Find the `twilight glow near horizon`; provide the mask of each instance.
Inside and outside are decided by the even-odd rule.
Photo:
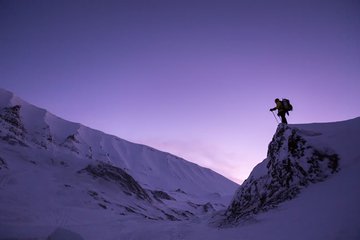
[[[265,0],[209,1],[146,0],[94,1],[66,0],[38,1],[0,0],[0,87],[13,92],[18,96],[67,120],[77,122],[133,142],[140,143],[180,156],[187,160],[209,168],[239,183],[245,179],[256,164],[266,158],[267,147],[278,125],[269,109],[274,107],[274,98],[289,98],[295,109],[288,118],[289,124],[340,121],[360,116],[360,2],[351,0],[325,1],[269,1]]]

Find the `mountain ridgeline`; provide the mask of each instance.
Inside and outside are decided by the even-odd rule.
[[[282,231],[288,231],[293,239],[359,239],[360,234],[358,230],[360,226],[359,211],[360,192],[358,187],[360,166],[360,118],[340,122],[311,124],[279,125],[269,145],[266,159],[257,165],[241,186],[210,170],[170,154],[144,145],[136,144],[82,125],[64,120],[17,97],[13,93],[0,89],[0,238],[13,239],[25,238],[48,239],[71,234],[89,239],[165,239],[171,231],[171,239],[197,239],[201,236],[206,236],[210,239],[238,239],[241,234],[255,240],[264,239],[264,231],[267,239],[289,239]],[[248,228],[235,227],[244,223]],[[277,208],[283,211],[273,211]]]
[[[58,202],[62,200],[68,202],[70,198],[76,204],[72,207],[83,208],[109,209],[116,214],[125,215],[129,214],[142,216],[149,219],[159,219],[178,220],[189,219],[206,208],[212,211],[226,207],[223,197],[232,195],[238,185],[213,171],[202,167],[168,153],[143,145],[132,143],[111,135],[89,128],[77,123],[68,122],[42,109],[36,107],[24,101],[5,90],[0,90],[0,173],[2,177],[2,187],[10,191],[14,191],[20,201],[26,200],[35,201],[41,193],[47,199],[53,199],[54,206],[48,206],[49,210],[56,206],[64,206],[64,202]],[[29,191],[21,191],[28,186],[31,190],[35,184],[40,184],[43,192]],[[8,177],[4,176],[11,176],[18,184],[12,185],[6,184]],[[23,215],[24,211],[20,208],[14,209],[12,215]],[[61,192],[60,197],[56,197],[54,190]],[[26,216],[30,219],[34,217],[30,214]],[[4,196],[9,192],[1,191]],[[174,204],[177,200],[182,203]],[[33,206],[31,212],[36,210]],[[206,196],[212,196],[209,200]]]

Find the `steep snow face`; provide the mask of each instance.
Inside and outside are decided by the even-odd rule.
[[[43,109],[38,108],[22,100],[11,93],[4,90],[0,90],[0,108],[1,130],[0,135],[1,139],[12,145],[26,146],[40,148],[51,152],[55,157],[59,152],[72,154],[81,161],[89,162],[97,160],[124,169],[146,188],[168,191],[172,191],[178,189],[190,194],[200,194],[218,193],[222,195],[228,195],[233,193],[237,185],[234,183],[209,169],[204,168],[168,153],[159,151],[147,146],[131,143],[114,136],[108,135],[96,130],[91,129],[80,124],[66,121],[55,116]]]
[[[255,214],[266,211],[277,206],[284,201],[292,199],[298,195],[302,190],[311,184],[323,181],[332,175],[352,164],[355,161],[359,161],[360,153],[359,155],[358,145],[360,141],[360,118],[343,122],[327,124],[291,125],[279,125],[279,126],[269,146],[267,157],[263,162],[256,166],[246,181],[238,189],[226,213],[227,218],[225,222],[232,223],[249,218]]]
[[[231,195],[235,192],[237,185],[219,174],[175,156],[143,145],[135,144],[76,123],[66,121],[26,102],[6,91],[0,89],[0,239],[6,233],[9,238],[26,226],[45,225],[51,228],[66,225],[96,224],[120,218],[132,218],[165,221],[179,221],[197,219],[201,216],[211,214],[218,210],[225,209]]]

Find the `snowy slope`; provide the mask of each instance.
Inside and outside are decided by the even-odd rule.
[[[142,145],[137,145],[83,126],[65,121],[43,110],[26,103],[3,90],[0,99],[0,239],[79,239],[94,240],[131,239],[142,240],[155,239],[264,240],[320,240],[360,240],[360,118],[341,122],[279,126],[269,146],[267,158],[256,166],[246,181],[239,187],[228,207],[224,196],[237,186],[213,172],[170,155]]]
[[[360,145],[360,117],[348,121],[329,123],[279,126],[269,147],[268,158],[254,168],[253,172],[236,193],[227,211],[227,216],[216,215],[202,222],[193,222],[169,223],[146,225],[140,230],[133,229],[122,233],[118,236],[131,239],[182,239],[193,240],[200,239],[217,240],[221,239],[234,240],[305,240],[360,240]],[[279,171],[270,164],[271,160],[281,162],[285,159],[290,158],[291,162],[297,162],[306,169],[312,164],[304,160],[310,160],[316,150],[339,156],[336,171],[321,162],[329,163],[329,159],[320,160],[316,173],[300,180],[300,175],[289,182],[289,185],[280,186],[275,184],[287,179],[288,175],[284,174],[278,180],[270,181],[272,177],[277,178]],[[279,198],[267,205],[265,199],[263,204],[255,204],[253,200],[261,193],[269,191],[272,182],[276,190],[274,194]],[[88,238],[95,232],[86,229],[81,229],[84,237]],[[245,209],[237,205],[237,201],[248,199]],[[269,185],[264,184],[256,188],[254,182],[259,182],[267,180]],[[242,196],[246,189],[250,192],[247,199]],[[106,226],[106,231],[113,231],[114,226]],[[231,215],[231,211],[238,214],[239,218]],[[289,171],[293,171],[293,177],[296,172],[290,166]],[[240,207],[240,211],[231,208],[236,206]],[[215,227],[219,223],[223,224],[221,228]],[[292,140],[296,140],[297,144],[293,144]],[[278,191],[285,195],[277,195]],[[303,148],[304,155],[300,154]],[[302,181],[302,186],[297,184]],[[290,189],[298,191],[286,191]],[[254,211],[248,211],[247,207]],[[207,222],[213,222],[210,226]]]
[[[31,147],[42,148],[45,150],[51,151],[54,157],[60,152],[65,152],[73,155],[81,161],[89,162],[95,160],[108,163],[114,166],[124,169],[147,188],[172,191],[180,188],[184,192],[192,194],[203,194],[210,193],[231,194],[237,185],[209,169],[204,168],[170,154],[159,151],[143,145],[135,144],[84,126],[80,124],[69,122],[59,118],[44,110],[27,103],[15,96],[11,93],[4,90],[0,90],[0,106],[3,117],[13,116],[13,121],[18,121],[17,125],[18,139],[12,140]],[[9,135],[3,130],[2,137]]]
[[[31,231],[38,228],[45,229],[68,225],[91,225],[124,218],[149,219],[153,221],[181,221],[198,218],[203,215],[213,214],[217,210],[225,208],[237,185],[219,174],[175,156],[143,145],[135,144],[84,126],[80,124],[66,121],[44,110],[29,104],[5,90],[0,90],[0,234],[0,239],[4,236],[11,237],[25,231],[23,238],[28,238]]]
[[[279,125],[279,126],[269,146],[268,153],[268,157],[253,170],[249,177],[238,190],[227,212],[229,222],[236,222],[257,213],[266,211],[275,207],[284,201],[292,199],[298,195],[302,190],[311,184],[323,181],[345,168],[357,163],[360,158],[359,146],[360,140],[360,118],[349,121],[336,123],[301,125]]]

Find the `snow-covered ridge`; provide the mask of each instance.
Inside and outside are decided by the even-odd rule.
[[[97,221],[113,221],[120,218],[124,220],[133,218],[155,221],[176,221],[195,220],[225,208],[237,186],[238,185],[209,169],[204,168],[166,152],[159,151],[148,146],[132,143],[114,136],[89,128],[78,123],[69,122],[24,101],[13,94],[4,90],[0,91],[0,236],[12,236],[25,226],[46,225],[51,228],[66,225],[97,224]]]
[[[292,125],[284,125],[280,124],[272,140],[269,145],[267,158],[255,167],[246,181],[240,186],[227,210],[225,223],[233,223],[250,218],[256,214],[269,210],[288,200],[290,200],[298,196],[304,188],[312,184],[323,181],[347,167],[350,166],[360,159],[359,147],[360,139],[360,118],[346,121],[333,123]]]
[[[331,123],[279,126],[270,144],[267,158],[255,167],[247,180],[238,189],[229,207],[230,198],[222,198],[228,190],[216,191],[222,186],[235,191],[237,186],[215,173],[167,153],[161,152],[143,145],[134,144],[75,123],[68,122],[21,100],[11,93],[0,90],[0,239],[85,239],[89,240],[134,239],[182,239],[236,240],[240,239],[257,240],[301,240],[306,239],[315,240],[360,239],[360,186],[360,118],[342,122]],[[233,227],[217,228],[224,225]]]
[[[132,143],[114,136],[106,134],[100,131],[89,128],[78,123],[69,122],[58,117],[44,110],[30,104],[17,97],[13,93],[0,89],[0,115],[2,118],[2,123],[0,137],[10,143],[25,146],[29,146],[43,149],[52,152],[56,157],[56,153],[64,151],[74,155],[82,161],[89,163],[96,161],[104,162],[126,170],[130,174],[146,188],[168,191],[179,189],[190,194],[204,194],[217,192],[223,195],[230,194],[234,191],[236,184],[209,169],[204,168],[168,153],[162,152],[147,146]]]

